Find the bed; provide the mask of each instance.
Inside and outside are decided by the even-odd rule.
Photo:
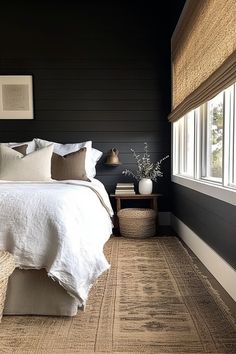
[[[98,277],[105,271],[109,269],[109,265],[104,255],[103,250],[104,245],[112,233],[112,225],[111,218],[113,213],[107,193],[102,183],[93,177],[89,181],[73,180],[37,182],[14,182],[0,181],[0,249],[7,250],[13,254],[15,259],[17,268],[10,277],[5,306],[4,313],[13,315],[24,314],[74,316],[78,309],[84,309],[90,289]]]

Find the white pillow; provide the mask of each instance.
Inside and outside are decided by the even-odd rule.
[[[97,162],[101,157],[103,153],[100,151],[96,149],[92,148],[92,141],[88,141],[80,143],[64,144],[62,144],[54,142],[50,142],[46,140],[35,138],[36,146],[36,147],[41,148],[53,143],[54,145],[54,152],[58,154],[59,155],[63,156],[73,152],[77,151],[82,148],[85,147],[87,148],[85,162],[85,166],[86,174],[88,178],[92,178],[96,176],[96,171],[95,167]]]
[[[51,180],[51,159],[53,151],[53,144],[24,156],[20,153],[10,148],[3,144],[0,144],[0,180],[15,181],[46,181]]]
[[[36,150],[36,144],[34,140],[30,141],[24,142],[20,142],[16,143],[18,142],[3,143],[9,147],[13,148],[16,147],[23,145],[26,145],[27,143],[28,146],[26,150],[26,154],[28,154]]]
[[[96,175],[96,171],[95,167],[100,158],[101,158],[103,154],[104,153],[94,148],[92,148],[92,162],[93,166],[92,175],[89,177],[95,177]]]

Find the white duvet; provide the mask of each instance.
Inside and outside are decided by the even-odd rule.
[[[102,183],[93,178],[92,182],[72,181],[37,183],[24,182],[18,183],[0,182],[0,249],[9,250],[14,256],[17,267],[25,269],[38,269],[45,268],[49,276],[60,283],[67,291],[71,295],[78,299],[78,306],[85,305],[90,287],[101,273],[108,269],[109,265],[103,253],[103,246],[112,233],[111,217],[113,213],[108,196]]]

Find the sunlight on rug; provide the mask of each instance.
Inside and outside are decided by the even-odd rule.
[[[105,252],[111,264],[111,269],[102,275],[92,289],[89,298],[85,311],[72,318],[41,317],[23,316],[4,316],[0,328],[0,353],[53,353],[57,354],[88,353],[161,353],[181,354],[220,353],[236,353],[236,325],[223,302],[204,277],[203,278],[189,255],[177,238],[171,237],[152,238],[143,240],[137,239],[133,240],[116,237],[109,240],[106,246]]]

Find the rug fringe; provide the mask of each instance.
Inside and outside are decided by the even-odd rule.
[[[196,272],[199,277],[203,279],[206,285],[210,290],[212,294],[211,294],[218,305],[222,307],[226,314],[228,315],[232,325],[236,326],[236,320],[227,304],[225,303],[221,296],[221,295],[218,290],[215,289],[211,283],[206,275],[202,273],[193,257],[191,255],[186,247],[184,242],[178,238],[177,239],[178,241],[190,259],[192,265]],[[195,254],[193,255],[195,256],[197,261],[202,263],[205,268],[205,266]],[[213,276],[216,281],[218,280],[211,274],[212,278]],[[190,251],[194,253],[192,250]],[[231,296],[228,294],[227,292],[228,296]]]

